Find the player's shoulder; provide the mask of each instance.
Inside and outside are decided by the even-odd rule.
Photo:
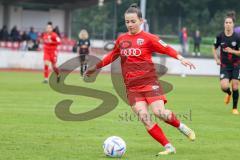
[[[224,32],[221,32],[217,34],[216,38],[220,38],[225,36]]]
[[[233,36],[236,41],[240,41],[240,37],[237,32],[234,31]]]
[[[160,39],[160,37],[159,36],[148,32],[142,31],[142,33],[141,34],[145,37],[151,39]]]
[[[128,35],[127,31],[126,33],[120,33],[117,38],[117,40],[119,40],[128,36]]]
[[[55,36],[58,37],[58,34],[55,32],[50,33],[53,35],[51,36]]]

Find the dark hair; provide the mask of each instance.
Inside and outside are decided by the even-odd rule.
[[[233,21],[234,23],[236,20],[236,12],[234,11],[228,11],[225,18],[223,19],[226,20],[227,18],[231,18]]]
[[[136,13],[139,18],[142,18],[142,14],[140,8],[136,5],[138,4],[134,3],[132,4],[131,4],[129,8],[125,11],[125,14],[132,13]]]
[[[52,22],[50,20],[47,24],[47,25],[51,25],[52,27]]]

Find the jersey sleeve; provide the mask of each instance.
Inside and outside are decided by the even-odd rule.
[[[120,49],[119,48],[119,40],[117,40],[115,44],[114,49],[110,52],[96,65],[98,70],[100,68],[101,68],[111,63],[116,60],[119,56]]]
[[[157,52],[163,54],[169,55],[169,56],[174,58],[177,59],[177,57],[179,54],[178,52],[168,45],[166,43],[156,36],[154,37],[152,37],[150,38],[152,43],[153,51],[153,52]]]
[[[240,37],[238,35],[237,38],[237,49],[240,50]]]
[[[220,35],[219,35],[215,38],[214,43],[215,44],[213,44],[216,50],[218,47],[219,47],[221,42],[220,41]]]
[[[52,42],[52,44],[57,45],[59,45],[61,43],[61,39],[60,38],[57,34],[53,34],[51,38]]]

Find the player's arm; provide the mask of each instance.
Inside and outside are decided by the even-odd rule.
[[[95,72],[96,70],[101,68],[111,63],[116,60],[119,56],[119,46],[117,42],[116,43],[113,50],[110,52],[98,63],[97,64],[90,67],[89,67],[85,73],[86,76],[89,76]]]
[[[236,43],[237,41],[237,46],[236,44],[237,50],[233,49],[229,47],[224,48],[224,51],[235,55],[240,56],[240,49],[239,51],[240,45],[240,38],[237,38]]]
[[[235,50],[229,47],[225,47],[227,48],[224,48],[224,51],[235,55],[240,56],[240,50]]]
[[[51,38],[51,44],[58,45],[62,42],[61,41],[60,37],[56,34],[54,34]]]
[[[218,35],[215,40],[214,45],[212,49],[212,52],[215,60],[217,64],[218,65],[222,64],[221,63],[217,53],[217,49],[220,45],[220,39]]]
[[[152,43],[153,51],[156,52],[163,54],[165,54],[169,56],[179,60],[183,65],[187,67],[188,66],[189,66],[191,70],[192,68],[195,69],[195,67],[190,61],[186,59],[175,50],[164,42],[158,38],[152,38]]]

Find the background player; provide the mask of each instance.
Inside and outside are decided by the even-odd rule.
[[[239,48],[240,46],[240,39],[234,31],[234,18],[231,16],[227,15],[227,16],[224,21],[224,32],[220,33],[216,38],[214,45],[213,52],[213,54],[217,64],[220,65],[220,83],[222,91],[226,93],[227,94],[224,100],[225,104],[229,104],[232,94],[233,102],[233,108],[232,113],[235,114],[239,114],[238,109],[237,111],[238,100],[239,96],[238,85],[240,77],[239,68],[240,70],[240,58],[236,55],[240,54]],[[219,48],[220,46],[220,60],[218,57],[217,52],[217,48]],[[230,81],[232,81],[232,90],[231,92],[230,85]]]
[[[177,119],[173,112],[165,108],[164,104],[167,102],[157,78],[153,62],[152,61],[152,53],[155,52],[166,54],[176,59],[180,60],[182,64],[191,68],[196,68],[193,64],[184,58],[173,49],[156,36],[141,30],[140,26],[142,22],[142,15],[140,10],[134,3],[125,13],[125,22],[128,32],[120,35],[117,39],[113,50],[100,62],[96,65],[89,67],[84,75],[89,76],[96,71],[96,70],[109,64],[119,57],[121,58],[121,67],[129,103],[132,109],[142,122],[150,135],[157,141],[164,146],[165,150],[157,154],[160,155],[164,155],[176,153],[176,151],[172,144],[169,142],[162,130],[157,123],[153,122],[148,111],[148,106],[151,108],[155,116],[178,129],[191,140],[195,140],[195,133],[184,124]]]
[[[44,79],[43,83],[48,83],[49,71],[49,65],[51,64],[54,71],[57,75],[57,79],[58,83],[60,79],[59,71],[56,65],[57,61],[57,47],[60,43],[60,39],[56,33],[54,32],[53,31],[53,27],[51,22],[49,22],[46,27],[46,31],[42,36],[44,52],[44,58],[43,56],[44,62]]]
[[[84,30],[81,30],[79,34],[78,47],[77,51],[78,51],[80,58],[80,73],[82,77],[84,75],[82,74],[86,71],[87,67],[87,63],[89,51],[90,44],[89,35],[87,31],[88,30],[82,29]]]

